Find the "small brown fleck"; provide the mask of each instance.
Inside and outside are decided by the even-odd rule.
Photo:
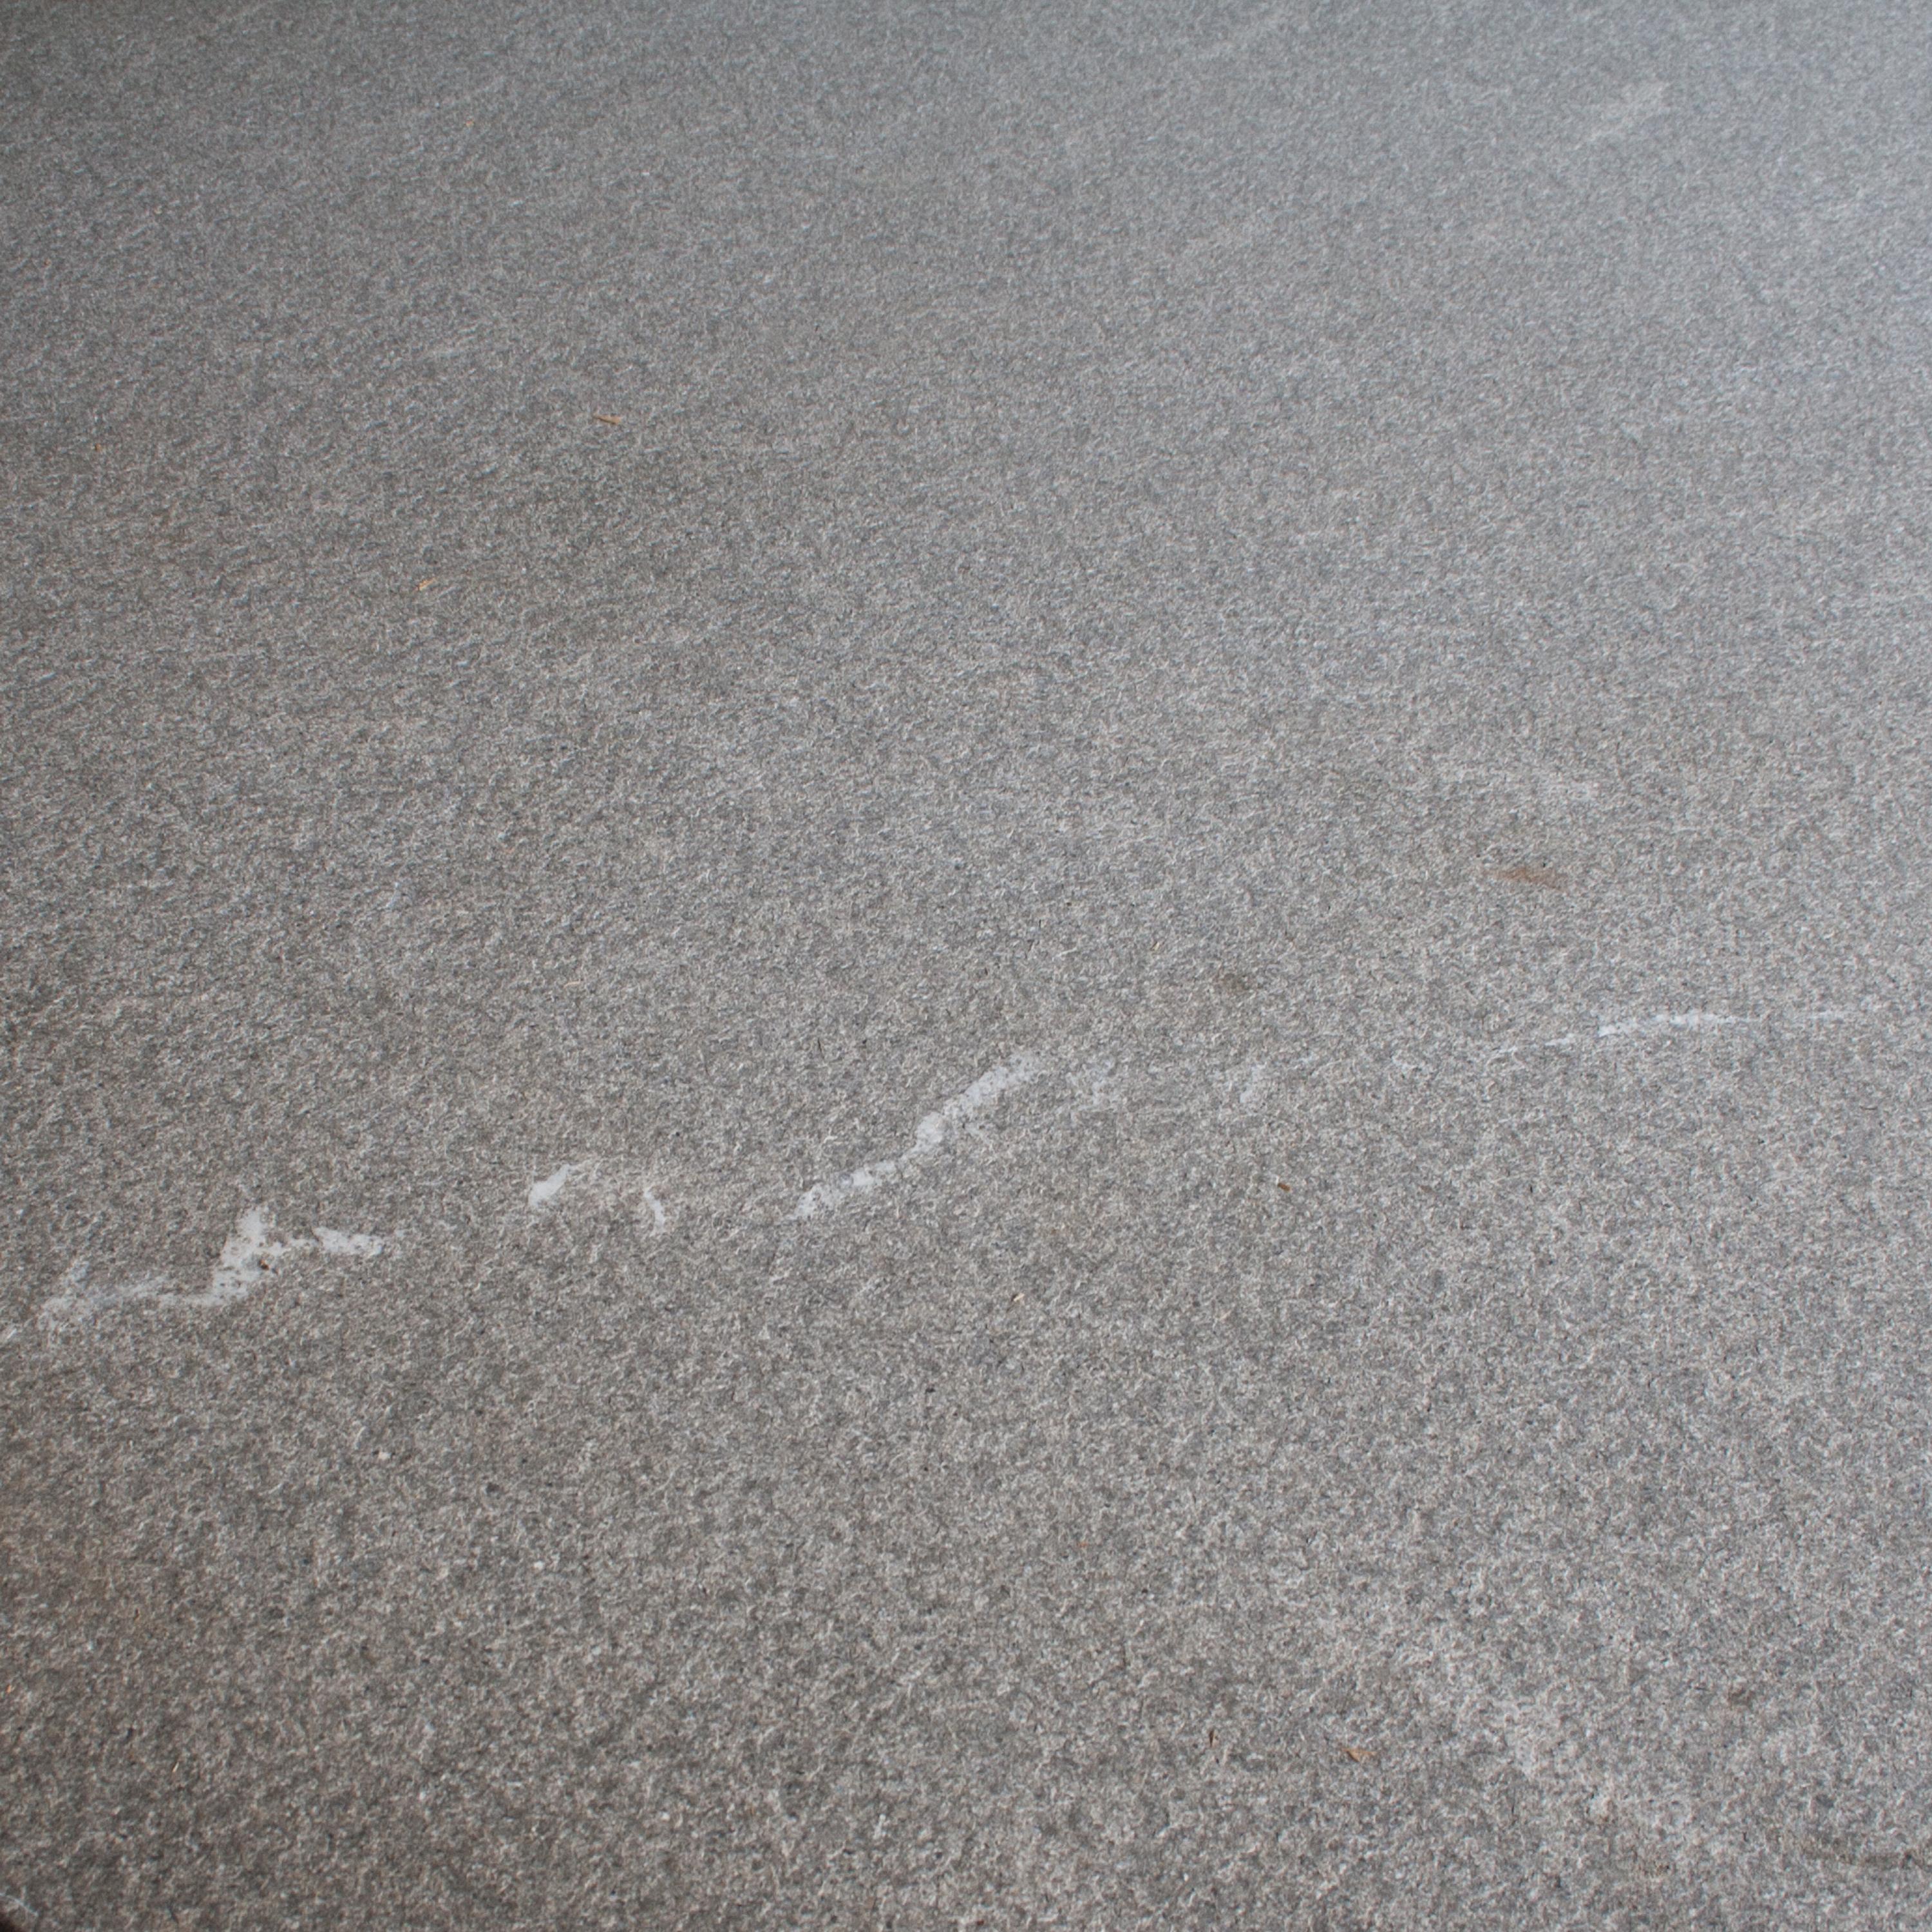
[[[1499,868],[1492,875],[1505,883],[1530,885],[1547,890],[1560,891],[1564,890],[1567,883],[1563,876],[1552,868],[1542,866],[1520,863]]]
[[[598,423],[613,427],[621,426],[624,419],[621,416],[602,413],[593,413],[592,420]]]
[[[1342,1748],[1344,1755],[1358,1764],[1373,1762],[1376,1754],[1369,1750],[1344,1744]]]

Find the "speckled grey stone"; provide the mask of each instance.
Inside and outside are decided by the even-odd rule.
[[[0,1910],[22,1932],[164,1928],[1876,1928],[1932,1922],[1927,897],[1932,877],[1932,34],[1906,4],[1082,5],[16,4],[0,16],[0,632],[7,701],[0,824]]]

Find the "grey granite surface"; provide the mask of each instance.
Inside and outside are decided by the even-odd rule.
[[[1927,887],[1932,884],[1932,30],[1912,4],[1048,5],[16,4],[0,14],[0,1912],[17,1928],[1917,1927],[1932,1924],[1932,1405]]]

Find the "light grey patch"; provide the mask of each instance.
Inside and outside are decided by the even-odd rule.
[[[1832,1006],[1782,1013],[1741,1015],[1695,1010],[1666,1011],[1622,1020],[1600,1020],[1596,1025],[1534,1040],[1504,1043],[1490,1049],[1486,1058],[1492,1061],[1535,1051],[1576,1049],[1592,1043],[1653,1040],[1680,1033],[1706,1034],[1778,1025],[1805,1028],[1848,1023],[1874,1010],[1874,1003],[1867,1000],[1858,1010]]]
[[[264,1280],[277,1261],[292,1252],[315,1247],[314,1240],[301,1238],[286,1241],[273,1231],[268,1218],[261,1210],[244,1210],[218,1254],[206,1289],[191,1294],[169,1294],[162,1298],[163,1305],[170,1306],[209,1307],[224,1306],[245,1298]]]
[[[378,1257],[385,1252],[386,1243],[382,1238],[371,1234],[352,1234],[319,1225],[314,1230],[316,1243],[323,1254],[346,1258],[364,1259]]]
[[[938,1109],[922,1117],[916,1126],[913,1144],[900,1156],[862,1166],[838,1179],[814,1186],[800,1198],[792,1218],[802,1221],[856,1196],[868,1194],[936,1155],[971,1119],[995,1103],[1004,1094],[1037,1077],[1042,1068],[1036,1057],[1023,1054],[1011,1063],[992,1068]]]
[[[599,1207],[621,1209],[653,1234],[664,1232],[669,1220],[667,1205],[650,1182],[635,1174],[612,1175],[599,1161],[568,1162],[527,1189],[525,1199],[530,1212],[544,1213],[557,1208],[566,1196],[581,1198]]]
[[[1202,64],[1222,60],[1238,58],[1282,32],[1288,23],[1283,15],[1275,14],[1255,19],[1217,40],[1205,46],[1184,49],[1184,58]]]
[[[51,1331],[91,1324],[98,1316],[130,1304],[165,1296],[172,1285],[164,1275],[149,1274],[128,1282],[114,1283],[94,1281],[88,1263],[76,1259],[63,1278],[64,1292],[44,1302],[38,1318],[42,1327]]]
[[[532,1211],[540,1211],[553,1206],[570,1183],[586,1172],[586,1169],[577,1163],[566,1163],[548,1176],[530,1185],[526,1194],[526,1204]]]
[[[316,1253],[337,1259],[367,1260],[385,1253],[388,1243],[382,1237],[318,1226],[310,1236],[280,1237],[262,1210],[243,1211],[216,1257],[206,1288],[192,1292],[176,1292],[169,1276],[155,1272],[123,1283],[96,1283],[86,1261],[76,1260],[62,1282],[64,1292],[49,1298],[40,1310],[40,1324],[50,1332],[89,1324],[100,1316],[133,1303],[149,1301],[165,1308],[211,1308],[226,1306],[244,1299],[267,1278],[276,1263],[286,1256]]]
[[[1634,86],[1612,101],[1602,105],[1596,110],[1592,126],[1585,136],[1585,145],[1594,145],[1605,141],[1621,139],[1666,111],[1667,91],[1662,82],[1652,81]]]
[[[1216,1077],[1218,1085],[1234,1108],[1241,1112],[1252,1112],[1265,1096],[1274,1081],[1273,1069],[1265,1060],[1254,1060],[1222,1072]]]

